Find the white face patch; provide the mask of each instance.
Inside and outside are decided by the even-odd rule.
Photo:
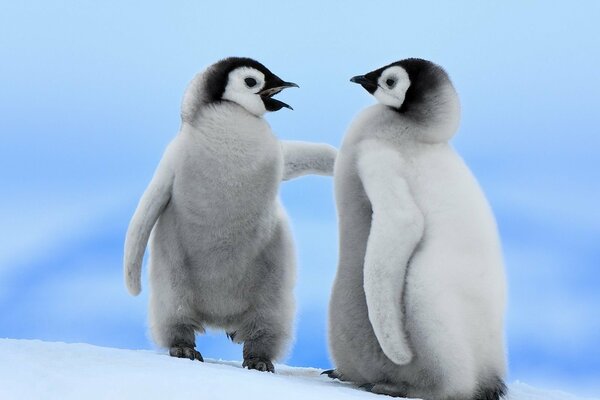
[[[228,81],[222,98],[237,103],[254,115],[261,116],[267,111],[259,93],[265,85],[265,78],[263,73],[253,68],[247,67],[239,67],[230,72],[228,76]]]
[[[392,107],[397,108],[401,107],[404,101],[406,93],[411,83],[407,72],[401,66],[393,66],[384,70],[381,74],[378,80],[378,88],[373,94],[380,103]]]

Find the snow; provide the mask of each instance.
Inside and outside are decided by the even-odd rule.
[[[348,384],[332,380],[320,375],[321,369],[305,368],[276,365],[276,374],[244,370],[239,361],[208,360],[202,363],[185,359],[174,359],[165,354],[144,350],[129,350],[99,347],[87,344],[70,344],[30,340],[0,339],[0,400],[61,399],[154,399],[185,398],[218,400],[223,399],[254,398],[295,400],[300,399],[380,399],[384,398],[355,388]],[[580,398],[564,393],[537,389],[516,381],[510,387],[510,400],[575,400]]]

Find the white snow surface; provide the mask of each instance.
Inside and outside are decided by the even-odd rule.
[[[172,358],[165,354],[144,350],[129,350],[99,347],[87,344],[71,344],[33,340],[0,339],[0,400],[25,399],[29,400],[108,399],[208,399],[215,400],[248,398],[297,400],[314,399],[378,399],[390,398],[365,392],[350,385],[319,375],[323,370],[312,368],[300,368],[276,364],[276,374],[243,369],[239,361],[207,360],[203,362]],[[517,382],[510,385],[509,400],[569,400],[582,399],[566,393],[539,389]]]

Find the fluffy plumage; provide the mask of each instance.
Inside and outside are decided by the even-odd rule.
[[[352,79],[374,95],[380,103],[363,110],[350,125],[336,162],[334,177],[340,236],[340,260],[330,303],[329,322],[329,344],[336,369],[330,376],[357,383],[376,393],[436,400],[456,400],[497,399],[504,393],[505,364],[503,322],[505,303],[505,281],[500,246],[493,214],[479,186],[466,165],[447,142],[458,128],[460,110],[458,97],[446,73],[438,66],[426,60],[406,59]]]
[[[327,145],[279,141],[261,115],[277,101],[271,97],[284,88],[296,85],[281,80],[255,60],[234,58],[220,61],[195,77],[186,90],[182,106],[182,125],[179,133],[169,145],[130,222],[125,244],[124,268],[127,287],[132,295],[139,294],[142,259],[150,234],[150,328],[154,341],[160,346],[169,348],[172,356],[203,360],[195,348],[195,335],[209,326],[224,329],[234,342],[243,343],[244,366],[253,369],[273,371],[272,360],[282,356],[286,344],[291,337],[294,313],[293,287],[295,276],[294,248],[285,212],[278,198],[278,189],[282,179],[313,173],[331,175],[336,150]]]

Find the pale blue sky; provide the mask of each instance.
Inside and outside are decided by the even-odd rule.
[[[503,241],[510,288],[510,302],[507,320],[510,378],[591,395],[600,391],[596,376],[600,375],[600,211],[600,144],[597,109],[600,104],[600,3],[595,1],[415,2],[401,1],[271,2],[185,2],[3,1],[0,5],[0,222],[0,336],[86,342],[120,347],[149,348],[145,325],[147,293],[137,299],[128,296],[123,286],[120,262],[123,236],[128,220],[165,147],[179,128],[179,103],[186,84],[196,72],[220,58],[235,55],[255,57],[280,76],[302,86],[280,96],[295,108],[266,116],[280,138],[338,143],[354,114],[374,100],[347,79],[405,57],[429,58],[445,67],[457,87],[463,107],[462,125],[454,144],[479,179],[496,213]],[[299,253],[297,341],[287,361],[293,365],[329,366],[325,340],[326,307],[337,258],[337,229],[330,178],[310,177],[283,184],[282,197],[292,220]],[[197,341],[201,351],[210,357],[239,358],[242,351],[219,334]]]

